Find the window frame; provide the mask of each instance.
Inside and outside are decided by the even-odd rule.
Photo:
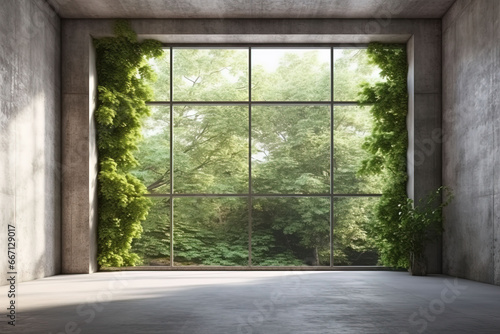
[[[283,270],[297,268],[296,266],[256,266],[252,264],[252,216],[253,198],[294,197],[316,197],[329,198],[330,204],[330,231],[329,235],[330,257],[329,266],[307,266],[306,268],[332,269],[336,267],[345,269],[349,267],[362,268],[368,266],[336,266],[334,262],[334,231],[335,227],[334,204],[335,198],[360,198],[381,197],[382,193],[335,193],[334,170],[334,113],[336,106],[347,106],[356,107],[360,104],[356,101],[334,101],[335,49],[367,49],[369,44],[340,44],[336,43],[316,44],[305,43],[275,44],[266,43],[258,44],[184,44],[175,43],[163,45],[163,49],[169,49],[169,77],[170,82],[169,101],[147,101],[146,106],[169,106],[169,131],[170,141],[169,154],[170,158],[169,165],[169,183],[170,190],[168,194],[146,194],[145,197],[156,197],[169,198],[170,208],[170,265],[166,268],[199,268],[199,266],[175,265],[174,240],[174,198],[189,198],[202,197],[206,198],[241,197],[248,199],[248,265],[241,267],[255,269],[262,268]],[[252,184],[252,108],[254,106],[295,106],[299,105],[316,106],[329,106],[330,110],[330,193],[294,194],[279,194],[253,193]],[[174,193],[174,121],[174,109],[175,105],[212,106],[248,106],[248,193]],[[330,49],[330,101],[252,101],[252,49],[306,49]],[[248,101],[173,101],[173,49],[248,49]],[[205,266],[210,270],[221,266]],[[229,268],[238,268],[241,266],[222,266]]]

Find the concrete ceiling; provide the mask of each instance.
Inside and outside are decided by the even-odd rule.
[[[383,18],[441,18],[456,0],[47,0],[61,17],[66,18]]]

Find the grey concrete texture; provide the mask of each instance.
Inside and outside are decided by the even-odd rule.
[[[161,1],[156,0],[49,0],[49,2],[63,18],[158,18],[162,19],[169,18],[344,18],[362,18],[383,17],[390,15],[396,18],[441,18],[455,0],[410,0],[358,0],[354,1],[336,0],[327,1],[323,0],[290,0],[286,1],[278,0],[256,0],[252,1],[232,0],[197,0],[183,1],[165,0]]]
[[[325,34],[319,35],[297,34],[293,35],[287,34],[273,35],[269,34],[265,35],[192,35],[185,34],[181,35],[172,34],[152,35],[142,34],[140,38],[155,39],[166,44],[182,44],[188,41],[192,44],[260,44],[264,43],[273,44],[299,44],[303,43],[326,44],[345,44],[350,45],[354,43],[367,44],[373,41],[377,41],[385,43],[398,43],[403,44],[407,42],[411,36],[410,34],[385,34],[383,35],[369,34],[358,35],[354,34]]]
[[[62,187],[62,224],[62,273],[91,273],[97,271],[97,153],[95,126],[93,115],[95,110],[97,81],[95,70],[95,58],[92,42],[92,38],[88,32],[88,27],[77,22],[63,21],[61,38],[62,44],[62,121],[63,125],[62,142],[62,164],[63,168]],[[65,47],[71,44],[71,48]]]
[[[331,39],[342,38],[344,42],[350,37],[350,43],[377,41],[386,42],[390,41],[406,42],[411,38],[414,47],[408,57],[412,60],[414,81],[410,101],[414,101],[411,123],[416,137],[423,141],[431,135],[433,129],[441,129],[441,20],[405,20],[389,17],[382,20],[377,18],[352,20],[320,19],[309,20],[271,19],[246,20],[230,19],[201,19],[131,20],[132,26],[139,36],[168,40],[165,36],[175,35],[182,38],[184,43],[195,42],[203,37],[208,41],[224,41],[225,36],[232,41],[236,38],[265,36],[267,42],[281,42],[284,37],[300,43],[324,41],[325,36]],[[109,36],[112,32],[112,20],[62,20],[62,46],[63,142],[63,163],[69,167],[65,169],[62,193],[63,201],[63,273],[92,272],[95,259],[95,220],[91,215],[96,212],[95,187],[96,171],[94,167],[95,161],[94,151],[95,138],[92,134],[92,109],[89,102],[93,95],[91,77],[92,55],[91,37]],[[436,142],[432,151],[425,151],[423,159],[418,160],[422,152],[415,150],[409,153],[409,163],[413,169],[413,196],[417,199],[441,186],[441,142]],[[433,245],[429,252],[430,264],[429,273],[441,273],[440,245]]]
[[[7,234],[8,225],[15,225],[16,237],[16,263],[17,281],[27,281],[60,273],[61,244],[60,223],[60,196],[61,168],[60,151],[61,145],[60,134],[60,19],[43,0],[5,0],[0,2],[0,157],[0,226],[1,230],[0,247],[4,255],[0,257],[0,285],[7,284],[6,278],[8,269],[7,256],[8,239]]]
[[[414,199],[415,193],[415,183],[414,185],[415,175],[414,169],[415,149],[414,135],[415,131],[414,126],[415,109],[414,111],[415,101],[415,56],[414,50],[415,46],[415,38],[413,35],[408,41],[406,45],[408,70],[407,82],[408,100],[408,111],[406,119],[406,123],[408,134],[408,144],[406,162],[407,160],[407,168],[408,180],[406,190],[408,197]]]
[[[474,0],[458,0],[453,3],[453,4],[448,11],[442,18],[443,30],[445,30],[460,17],[466,7],[470,5]]]
[[[270,333],[274,334],[297,333],[342,333],[365,334],[438,333],[491,334],[500,332],[500,287],[446,276],[413,277],[404,272],[206,272],[112,272],[89,275],[64,275],[23,283],[18,287],[23,292],[19,298],[19,318],[15,330],[20,333],[74,333],[117,334],[156,333],[179,334],[223,333]]]
[[[436,78],[436,72],[441,70],[441,52],[437,51],[441,42],[441,34],[436,32],[439,28],[439,23],[434,26],[427,26],[419,27],[419,33],[415,34],[407,43],[408,63],[408,106],[407,125],[408,135],[407,168],[408,175],[407,192],[409,198],[417,201],[438,188],[442,182],[440,173],[435,172],[441,168],[441,106],[441,80]],[[442,264],[441,257],[441,239],[426,245],[425,255],[428,261],[428,268],[430,273],[441,273]]]
[[[500,163],[500,119],[499,115],[500,107],[500,94],[497,93],[500,91],[500,71],[496,70],[493,75],[493,85],[495,92],[492,97],[492,108],[495,112],[493,123],[494,131],[494,139],[495,147],[493,152],[495,169],[493,182],[495,186],[494,191],[495,192],[494,199],[494,233],[495,251],[493,256],[494,258],[494,276],[495,284],[500,285],[500,195],[500,173],[499,169]],[[493,41],[497,46],[500,46],[500,20],[497,14],[494,29],[497,33]],[[500,68],[500,47],[495,48],[494,66],[495,70]],[[497,5],[498,12],[500,15],[500,6]]]
[[[62,141],[62,164],[63,168],[62,185],[62,273],[89,273],[91,240],[90,229],[90,216],[91,210],[95,210],[95,205],[89,205],[90,192],[90,166],[89,143],[91,139],[95,142],[95,137],[90,139],[89,134],[89,97],[82,94],[63,94],[62,101],[63,110],[62,115],[63,130]],[[78,258],[86,259],[86,261],[77,261]],[[64,108],[70,104],[71,108]]]
[[[443,238],[443,273],[500,285],[500,234],[499,203],[498,196],[500,188],[498,156],[500,152],[499,139],[500,118],[498,98],[500,65],[499,59],[500,53],[500,2],[493,0],[470,1],[466,0],[458,0],[443,20],[443,127],[444,131],[443,154],[443,183],[454,190],[455,198],[449,207],[445,209],[445,232]]]
[[[190,36],[206,36],[209,40],[213,36],[225,36],[229,38],[239,35],[261,37],[257,35],[268,35],[275,36],[276,40],[280,42],[280,36],[291,36],[310,35],[314,44],[316,36],[338,35],[357,36],[373,36],[374,41],[383,40],[388,34],[392,38],[399,36],[398,42],[407,42],[411,35],[430,34],[438,37],[441,33],[441,19],[399,19],[391,16],[383,19],[376,18],[362,19],[254,19],[250,20],[238,19],[133,19],[128,21],[140,37],[147,36],[153,36],[163,42],[168,43],[163,37],[171,35]],[[112,35],[113,19],[63,19],[63,39],[69,39],[79,33],[90,33],[96,38]],[[83,50],[84,44],[74,40]],[[189,39],[183,43],[192,43]],[[308,41],[303,39],[300,43],[305,43]],[[421,36],[425,42],[427,37]],[[76,61],[74,58],[67,61]]]

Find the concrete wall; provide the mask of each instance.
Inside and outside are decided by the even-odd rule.
[[[443,19],[443,126],[444,130],[443,157],[443,182],[455,191],[455,199],[445,211],[445,226],[443,256],[443,271],[447,274],[484,282],[500,285],[500,112],[499,108],[500,76],[500,0],[458,0]]]
[[[43,0],[1,0],[0,5],[0,194],[0,250],[0,285],[6,284],[7,266],[7,225],[14,225],[16,232],[16,268],[18,281],[25,281],[52,275],[59,273],[61,256],[60,247],[60,147],[60,19]]]
[[[72,30],[67,28],[68,21],[62,21],[62,45],[73,45],[74,49],[70,50],[66,47],[62,47],[62,144],[62,156],[63,170],[62,185],[62,272],[75,274],[80,273],[91,273],[97,271],[97,153],[95,127],[93,115],[95,107],[97,83],[95,64],[95,54],[90,33],[76,36]]]
[[[412,66],[409,80],[411,84],[410,99],[412,113],[409,118],[414,139],[408,155],[411,183],[408,189],[412,198],[418,199],[441,185],[441,141],[435,141],[429,151],[426,144],[435,130],[441,130],[441,20],[404,20],[385,18],[355,20],[323,19],[309,20],[265,19],[247,20],[229,19],[225,20],[207,19],[132,20],[132,26],[140,37],[154,38],[168,43],[367,43],[372,41],[408,43],[409,57]],[[112,34],[112,20],[63,20],[62,31],[62,71],[63,157],[64,173],[62,193],[63,201],[62,219],[63,273],[86,273],[95,271],[96,227],[95,215],[97,204],[95,198],[96,167],[95,136],[92,123],[94,91],[93,52],[91,37],[100,37]],[[441,248],[439,243],[429,248],[427,255],[430,262],[429,273],[441,273]]]

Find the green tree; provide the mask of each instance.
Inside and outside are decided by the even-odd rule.
[[[291,106],[253,106],[252,111],[252,190],[258,194],[328,194],[330,190],[330,106],[295,105]],[[173,157],[174,192],[180,194],[201,193],[224,194],[248,193],[248,171],[249,115],[247,106],[195,106],[187,104],[174,106],[173,115],[174,148]],[[330,257],[330,197],[287,197],[255,198],[252,204],[252,264],[257,265],[328,265]],[[174,263],[192,265],[246,265],[248,261],[248,204],[246,198],[221,197],[213,198],[181,198],[174,200]],[[208,49],[175,49],[173,56],[173,101],[248,101],[248,50]],[[330,97],[329,49],[316,51],[282,53],[273,65],[265,62],[265,53],[252,67],[252,99],[264,101],[328,101]],[[372,125],[370,115],[358,107],[339,107],[334,110],[334,164],[336,193],[375,193],[381,190],[381,178],[359,175],[357,171],[368,154],[360,148]],[[157,106],[144,128],[144,139],[136,156],[142,165],[134,173],[153,194],[168,194],[170,190],[170,108]],[[373,218],[370,208],[372,201],[335,200],[334,256],[337,264],[351,264],[365,253],[373,254],[374,246],[366,227]],[[160,212],[169,213],[169,202],[163,199],[157,201],[143,227],[143,236],[134,242],[134,249],[149,264],[153,258],[165,264],[170,258],[170,230],[165,227],[171,220]],[[365,50],[343,50],[335,56],[335,93],[347,100],[357,95],[359,82],[378,78],[378,69],[368,64]],[[169,99],[168,79],[170,67],[168,55],[152,65],[160,79],[154,87],[156,99]]]

